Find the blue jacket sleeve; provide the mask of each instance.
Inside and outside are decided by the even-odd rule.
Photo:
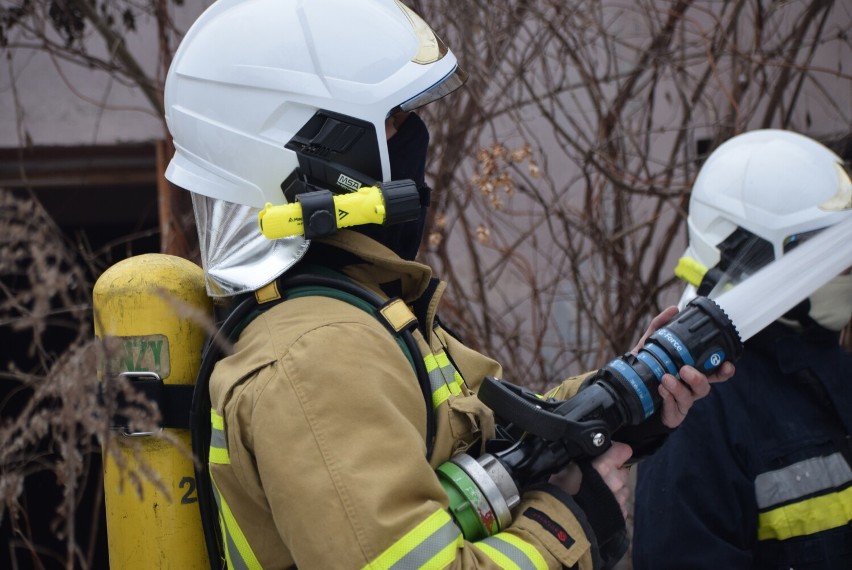
[[[742,410],[732,409],[725,400],[726,385],[720,385],[706,398],[695,404],[684,422],[655,454],[639,463],[635,496],[633,559],[635,570],[725,569],[730,570],[752,568],[752,546],[756,536],[757,512],[752,480],[746,463],[748,442],[748,422],[738,415],[746,413],[744,403]]]

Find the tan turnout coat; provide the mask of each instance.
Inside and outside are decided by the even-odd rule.
[[[463,379],[456,394],[450,394],[435,408],[437,436],[430,462],[425,458],[426,405],[411,365],[388,330],[375,317],[344,301],[318,296],[286,300],[260,315],[243,331],[232,353],[217,364],[210,385],[214,416],[219,416],[228,462],[210,463],[214,482],[226,506],[229,538],[235,549],[248,550],[262,568],[321,569],[407,567],[498,568],[511,552],[527,553],[520,558],[520,568],[591,568],[594,545],[582,514],[570,501],[564,502],[546,489],[523,492],[510,527],[497,537],[473,544],[464,540],[446,512],[448,498],[434,470],[458,451],[477,453],[480,436],[491,432],[492,414],[474,395],[485,375],[501,376],[498,363],[468,348],[433,323],[444,284],[434,290],[418,335],[424,350],[435,355],[446,354]],[[349,230],[323,241],[360,257],[365,262],[345,268],[347,276],[381,295],[380,283],[400,280],[405,303],[411,303],[427,290],[432,273],[426,265],[401,260],[375,241]],[[448,546],[428,558],[430,543],[449,535]]]

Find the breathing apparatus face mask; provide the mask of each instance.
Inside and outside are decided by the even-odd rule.
[[[800,329],[807,324],[807,318],[811,319],[824,328],[834,331],[840,331],[847,325],[852,317],[852,268],[843,274],[836,276],[822,287],[811,294],[800,306],[801,316],[795,313],[795,308],[779,320],[794,328]],[[795,236],[785,241],[784,252],[788,252],[799,244],[818,234],[821,230],[817,230]]]
[[[840,331],[847,325],[852,317],[852,274],[844,274],[834,278],[825,285],[809,296],[809,309],[808,316],[824,328],[834,331]],[[790,323],[785,319],[781,319],[786,323],[795,325],[799,323]]]
[[[411,260],[415,258],[420,246],[425,228],[426,218],[432,190],[425,184],[425,173],[426,157],[429,141],[429,133],[425,124],[416,113],[411,112],[395,133],[387,142],[392,180],[410,179],[416,183],[420,197],[420,213],[418,219],[414,222],[385,226],[372,225],[359,227],[358,231],[378,241],[393,251],[403,259]]]

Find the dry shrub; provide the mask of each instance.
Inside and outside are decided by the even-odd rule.
[[[156,408],[137,395],[124,377],[105,382],[102,396],[97,375],[98,363],[108,360],[110,345],[93,339],[91,302],[92,276],[96,271],[65,238],[35,198],[29,193],[0,190],[0,307],[4,359],[0,373],[0,501],[0,520],[11,532],[12,564],[25,563],[37,568],[55,564],[68,568],[92,568],[102,495],[99,467],[100,450],[116,435],[108,428],[120,396],[128,403],[120,412],[128,418],[132,430],[155,431],[159,417]],[[61,499],[50,505],[54,512],[37,514],[27,502],[27,481],[51,473]],[[158,475],[146,467],[143,457],[137,472],[126,471],[126,479],[140,494],[144,479],[162,489]],[[92,523],[78,529],[80,511],[91,513]],[[121,468],[125,462],[114,446],[107,446]],[[40,544],[46,533],[56,538],[50,545]],[[39,528],[38,517],[49,520],[49,529]],[[36,488],[28,494],[49,494],[47,489]],[[0,560],[4,568],[9,560]]]

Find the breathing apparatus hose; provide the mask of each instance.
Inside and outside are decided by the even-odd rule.
[[[222,356],[224,347],[235,340],[253,313],[264,311],[276,303],[271,303],[261,306],[253,295],[237,304],[205,348],[194,390],[190,414],[192,451],[197,459],[195,470],[199,505],[203,533],[212,570],[220,570],[219,564],[224,558],[222,533],[218,521],[218,511],[212,486],[208,457],[211,432],[210,415],[211,403],[209,391],[209,382],[215,364]],[[315,274],[295,274],[281,278],[279,290],[283,293],[280,302],[289,298],[286,293],[297,288],[323,288],[344,293],[356,297],[376,311],[386,304],[378,295],[348,280]],[[427,461],[431,455],[436,429],[435,418],[431,408],[431,388],[428,375],[415,340],[409,329],[397,332],[415,372],[426,403],[426,435]]]
[[[223,558],[221,529],[218,523],[218,513],[210,477],[208,460],[211,431],[209,381],[216,362],[221,358],[225,344],[233,341],[232,336],[242,322],[259,306],[254,297],[248,297],[236,306],[204,349],[190,409],[191,443],[193,453],[196,458],[195,472],[201,522],[210,564],[213,570],[220,570]]]

